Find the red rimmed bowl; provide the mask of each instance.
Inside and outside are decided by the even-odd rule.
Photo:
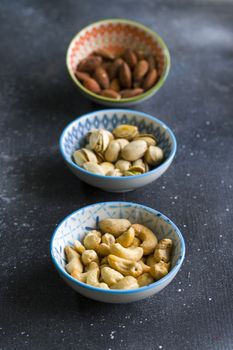
[[[146,100],[154,95],[161,87],[164,83],[168,75],[170,68],[170,55],[167,46],[161,37],[155,32],[143,25],[136,22],[124,19],[109,19],[96,22],[86,27],[76,34],[69,45],[67,53],[66,62],[69,73],[72,79],[82,94],[94,101],[103,105],[115,107],[128,106],[133,105]],[[151,54],[155,55],[158,61],[158,68],[159,78],[156,84],[151,88],[140,95],[129,98],[123,98],[119,100],[101,96],[92,92],[84,87],[75,76],[75,71],[78,63],[94,51],[101,48],[104,48],[109,50],[114,53],[118,53],[127,48],[130,48],[134,50],[143,50],[147,54]]]

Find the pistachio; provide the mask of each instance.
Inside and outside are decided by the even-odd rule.
[[[136,140],[129,143],[129,144],[125,146],[121,152],[122,157],[126,160],[131,161],[135,161],[141,158],[145,153],[147,149],[147,144],[145,141],[141,140]]]
[[[73,155],[74,160],[77,165],[82,166],[83,166],[84,163],[89,162],[97,163],[97,159],[95,154],[92,151],[85,148],[83,148],[83,149],[75,151]]]
[[[117,161],[120,151],[120,147],[119,143],[115,140],[114,140],[112,141],[111,141],[105,153],[105,160],[109,162],[115,163]]]
[[[110,140],[109,134],[106,130],[102,129],[100,129],[92,132],[91,132],[89,140],[89,142],[91,149],[97,152],[101,152],[100,153],[104,152],[107,148],[109,144]]]
[[[115,167],[118,169],[123,172],[127,170],[128,170],[131,165],[132,164],[128,161],[121,159],[122,160],[118,160],[115,164]]]
[[[149,134],[141,134],[137,135],[134,139],[135,140],[143,140],[147,143],[148,147],[150,146],[154,146],[156,145],[156,141],[154,136]]]
[[[162,161],[164,157],[163,150],[160,148],[156,146],[149,146],[149,147],[145,154],[145,161],[150,165],[158,165]]]
[[[118,138],[118,139],[115,140],[120,144],[121,150],[130,142],[126,139],[122,138]]]
[[[83,164],[83,168],[88,171],[94,173],[94,174],[105,175],[103,170],[100,165],[97,164],[92,162],[87,162]]]
[[[126,176],[130,176],[143,174],[145,172],[145,168],[141,166],[131,166],[128,170],[124,171],[123,175],[124,174]]]
[[[108,162],[104,162],[100,164],[100,165],[103,170],[105,174],[109,172],[110,170],[114,170],[114,165],[112,163]]]
[[[118,125],[113,131],[114,136],[117,138],[121,138],[126,139],[130,141],[131,140],[138,134],[138,130],[137,126],[130,125],[124,124],[120,124],[122,125]]]
[[[114,170],[109,170],[106,174],[106,176],[121,176],[124,174],[118,169],[112,169]]]
[[[145,172],[148,172],[149,171],[149,167],[147,163],[145,162],[141,159],[141,158],[137,160],[132,163],[133,166],[136,166],[143,167]]]

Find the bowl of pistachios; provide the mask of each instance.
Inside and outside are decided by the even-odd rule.
[[[84,115],[73,121],[64,129],[60,138],[60,151],[65,162],[71,171],[84,182],[107,191],[114,192],[122,192],[131,191],[146,185],[154,181],[167,171],[173,160],[176,152],[176,139],[170,128],[162,121],[148,114],[132,110],[115,109],[97,111]]]
[[[125,303],[140,300],[158,293],[170,283],[179,271],[185,256],[185,245],[182,234],[178,228],[171,220],[161,213],[151,208],[136,203],[126,202],[104,202],[83,207],[69,215],[58,225],[51,239],[51,254],[52,260],[59,274],[72,289],[85,296],[99,301],[111,303]]]

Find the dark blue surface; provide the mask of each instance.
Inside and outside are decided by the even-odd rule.
[[[1,63],[0,70],[0,170],[1,239],[0,250],[1,261],[0,322],[0,349],[8,350],[23,349],[42,350],[46,349],[149,350],[233,350],[232,276],[233,268],[232,247],[233,138],[232,97],[233,83],[232,41],[233,33],[233,4],[231,0],[185,1],[122,1],[68,1],[2,0],[0,6]],[[84,26],[102,18],[126,16],[149,26],[163,37],[171,52],[172,66],[168,79],[163,87],[154,98],[137,106],[139,110],[159,117],[174,130],[178,143],[177,156],[167,173],[152,185],[131,193],[121,194],[106,193],[82,183],[65,168],[58,147],[58,139],[64,127],[77,116],[102,108],[79,95],[66,70],[65,61],[66,49],[73,35]],[[174,281],[160,294],[144,301],[127,305],[108,305],[92,301],[75,294],[59,277],[53,266],[49,256],[49,241],[57,223],[68,214],[88,204],[111,200],[127,200],[147,205],[161,211],[175,222],[184,234],[187,250],[185,263]]]

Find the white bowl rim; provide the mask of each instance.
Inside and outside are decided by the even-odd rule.
[[[172,162],[177,150],[177,142],[175,136],[173,132],[164,122],[157,118],[153,116],[146,113],[135,110],[129,109],[124,109],[115,108],[111,109],[103,109],[91,112],[83,115],[77,118],[68,124],[64,129],[60,137],[59,142],[59,146],[62,157],[67,162],[72,166],[82,172],[90,175],[94,177],[103,179],[120,180],[124,181],[141,178],[157,172],[160,168],[161,169],[171,162]],[[118,113],[118,112],[125,113],[135,113],[136,116],[139,115],[156,122],[162,127],[167,130],[172,141],[172,149],[170,154],[168,158],[158,166],[146,173],[132,176],[110,176],[95,174],[90,172],[79,166],[75,163],[67,158],[63,149],[62,141],[68,128],[70,128],[72,125],[86,117],[100,113],[105,113],[103,112],[109,113],[113,112]]]
[[[73,212],[65,217],[60,223],[55,230],[52,236],[50,243],[50,254],[53,262],[55,266],[58,271],[72,282],[91,291],[98,292],[102,292],[108,294],[113,294],[117,295],[122,294],[130,294],[139,293],[145,291],[147,291],[165,283],[171,278],[173,279],[180,268],[183,262],[185,255],[185,242],[182,234],[178,227],[166,216],[162,213],[156,210],[138,203],[121,201],[111,201],[109,202],[100,202],[83,207]],[[61,268],[56,259],[53,255],[53,242],[57,232],[62,224],[70,217],[77,213],[85,208],[89,208],[93,207],[97,205],[103,205],[107,203],[111,205],[122,204],[122,205],[126,204],[131,206],[136,204],[137,206],[147,210],[151,213],[155,215],[159,214],[160,217],[172,226],[175,230],[181,243],[181,249],[180,256],[174,268],[172,268],[166,276],[155,282],[147,286],[136,289],[126,290],[108,290],[101,288],[95,287],[79,281],[71,276],[68,272]]]

